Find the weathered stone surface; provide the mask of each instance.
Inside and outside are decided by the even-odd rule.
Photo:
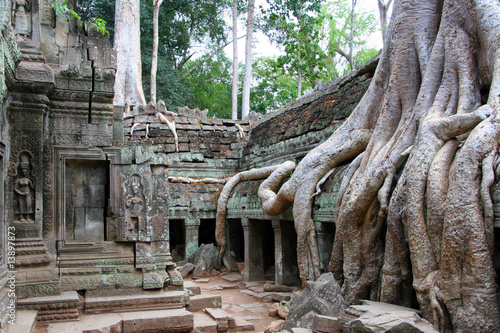
[[[188,307],[188,310],[193,312],[202,310],[208,308],[221,308],[222,304],[221,296],[213,295],[196,295],[190,297],[190,303]]]
[[[201,294],[201,290],[200,287],[195,284],[191,281],[184,281],[184,288],[185,290],[189,290],[193,295],[199,295]]]
[[[269,311],[269,316],[273,317],[277,317],[278,315],[278,310],[281,306],[281,304],[279,303],[273,303]]]
[[[193,314],[194,324],[194,330],[197,330],[198,332],[209,333],[217,333],[217,323],[213,318],[206,314],[202,313],[195,313]]]
[[[312,330],[315,332],[334,333],[338,333],[342,332],[341,328],[339,324],[338,319],[337,317],[333,317],[321,315],[315,315],[313,321]]]
[[[123,316],[123,333],[148,332],[168,333],[183,332],[190,332],[193,328],[194,324],[193,319],[193,315],[189,312],[183,309],[181,310],[159,311],[151,311],[138,313],[130,318]]]
[[[347,306],[341,295],[341,290],[334,278],[332,273],[327,273],[320,276],[318,280],[313,282],[308,281],[304,289],[301,293],[295,293],[290,302],[290,310],[284,326],[284,330],[289,330],[294,327],[312,328],[314,315],[318,314],[323,315],[337,316],[343,313]]]
[[[69,291],[67,292],[63,292],[59,295],[53,296],[44,296],[18,300],[16,305],[18,310],[38,310],[37,319],[38,322],[52,322],[59,321],[78,320],[80,314],[78,310],[79,297],[76,291]]]
[[[293,294],[292,293],[284,292],[279,292],[277,293],[273,293],[272,292],[271,297],[273,301],[281,302],[286,301],[290,301]]]
[[[30,333],[35,332],[36,321],[37,317],[37,310],[16,310],[15,315],[15,324],[7,324],[6,333]]]
[[[265,330],[266,333],[279,332],[283,330],[283,326],[285,322],[284,320],[275,320],[277,321],[273,321]]]
[[[181,274],[184,279],[186,277],[194,271],[195,267],[196,266],[192,263],[190,263],[188,262],[183,265],[178,267],[178,270]]]
[[[255,325],[250,322],[240,317],[236,316],[234,317],[229,319],[229,329],[234,332],[249,331],[254,331],[255,329]]]
[[[419,333],[434,333],[438,332],[428,321],[420,317],[417,310],[381,302],[363,301],[361,305],[353,305],[346,310],[346,315],[342,316],[339,321],[344,331],[348,333],[361,332],[370,332]],[[360,316],[357,318],[351,318],[356,314]]]
[[[217,322],[217,328],[218,332],[224,332],[228,331],[229,327],[229,321],[231,317],[231,316],[224,311],[220,309],[216,308],[206,308],[204,311]]]
[[[232,282],[238,282],[243,280],[243,276],[241,274],[237,273],[231,273],[229,274],[228,274],[221,276],[221,278],[227,281]]]
[[[193,272],[193,277],[203,277],[210,276],[213,270],[219,270],[220,268],[219,252],[215,245],[211,244],[202,244],[196,252],[190,259],[190,262],[194,264],[195,268]]]
[[[141,310],[164,309],[184,308],[189,300],[188,292],[180,291],[145,291],[136,294],[126,295],[103,296],[91,295],[87,295],[85,302],[85,313],[89,314],[94,313],[99,313],[120,311],[120,312]]]

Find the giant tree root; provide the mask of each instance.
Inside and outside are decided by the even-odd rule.
[[[274,171],[278,170],[288,175],[295,167],[295,163],[288,161],[279,165],[255,169],[253,169],[236,174],[227,181],[219,196],[216,217],[216,241],[219,247],[219,257],[222,259],[225,266],[228,270],[232,270],[226,255],[227,240],[226,229],[226,221],[227,203],[230,195],[234,187],[242,181],[263,179],[270,176]]]

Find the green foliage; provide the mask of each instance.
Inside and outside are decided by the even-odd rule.
[[[64,17],[67,22],[68,22],[73,18],[79,21],[81,18],[79,14],[67,6],[69,0],[65,0],[62,4],[56,1],[52,3],[52,7],[57,15]],[[99,31],[103,35],[110,32],[106,28],[106,22],[101,18],[94,18],[89,21],[95,30]],[[80,24],[82,27],[83,25],[86,31],[88,28],[87,23],[81,20]]]
[[[110,40],[113,41],[114,34],[115,4],[115,0],[78,0],[78,7],[76,11],[80,16],[82,21],[92,22],[93,21],[104,21],[107,26],[107,29],[110,36]]]
[[[201,91],[182,78],[184,74],[188,71],[194,59],[202,59],[217,46],[227,42],[227,25],[223,18],[223,11],[230,6],[230,2],[226,0],[200,0],[196,1],[188,0],[174,0],[170,1],[164,1],[159,10],[159,37],[157,87],[157,97],[164,100],[168,108],[175,110],[178,106],[190,105],[198,107],[203,107],[193,104],[193,100],[207,100],[201,96],[195,96]],[[141,46],[144,93],[149,95],[152,46],[153,42],[152,0],[141,1]],[[216,67],[220,65],[212,61],[209,64]],[[192,73],[189,77],[197,74]]]
[[[358,67],[363,64],[376,54],[378,50],[365,48],[368,36],[372,33],[378,30],[375,14],[357,11],[352,12],[350,0],[336,0],[328,2],[322,6],[321,13],[319,17],[321,24],[322,47],[324,54],[322,61],[321,67],[325,69],[323,79],[334,79],[344,75],[349,71]],[[353,61],[353,69],[349,63],[347,55],[352,55]]]
[[[303,74],[305,79],[305,86],[311,86],[318,78],[318,72],[316,69],[316,65],[321,58],[321,50],[319,46],[319,41],[318,18],[321,7],[321,0],[274,0],[268,1],[269,9],[262,9],[262,19],[259,23],[259,25],[266,35],[276,44],[284,48],[285,54],[280,57],[280,61],[289,65],[291,71],[296,73],[300,70]]]
[[[222,53],[221,54],[200,64],[198,64],[204,60],[200,59],[190,61],[187,65],[188,68],[199,65],[193,73],[184,79],[184,84],[191,89],[193,97],[189,102],[191,106],[209,110],[209,116],[214,116],[220,118],[231,118],[232,66],[232,61]]]
[[[297,98],[297,76],[289,73],[290,65],[285,64],[281,58],[273,57],[260,57],[255,60],[253,67],[253,74],[255,85],[252,89],[250,101],[250,110],[266,114],[265,113],[277,110],[292,100]]]

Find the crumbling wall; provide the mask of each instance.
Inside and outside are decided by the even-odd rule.
[[[298,162],[312,149],[328,138],[341,124],[349,115],[360,100],[371,82],[378,61],[376,57],[359,70],[335,81],[324,84],[317,90],[299,99],[288,104],[276,112],[268,115],[251,129],[242,149],[242,153],[239,171],[282,163],[287,160]],[[266,219],[271,218],[262,211],[260,201],[257,197],[257,189],[262,181],[253,181],[239,184],[234,190],[233,194],[228,203],[228,218],[252,217]],[[335,207],[336,197],[341,178],[340,171],[333,176],[323,185],[323,191],[315,200],[314,213],[315,221],[322,222],[333,222],[335,214]],[[291,211],[289,210],[280,217],[292,221]]]

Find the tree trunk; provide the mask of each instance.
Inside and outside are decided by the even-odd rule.
[[[142,86],[141,54],[140,51],[140,4],[139,0],[116,0],[114,46],[117,53],[116,59],[117,69],[115,80],[115,88],[114,104],[146,104]]]
[[[250,90],[252,78],[252,42],[254,22],[254,10],[255,0],[248,0],[248,9],[247,30],[245,52],[245,71],[243,87],[242,98],[242,119],[248,116],[249,112],[250,98]]]
[[[500,134],[500,3],[496,0],[400,0],[395,2],[384,49],[377,70],[365,95],[350,116],[330,138],[307,154],[297,166],[291,178],[279,188],[286,174],[280,166],[262,184],[258,194],[268,215],[279,215],[293,203],[294,221],[298,239],[297,256],[301,281],[317,279],[321,271],[312,212],[316,186],[331,169],[351,161],[338,196],[335,239],[329,268],[342,285],[345,300],[352,305],[365,298],[407,305],[412,303],[413,288],[423,314],[437,329],[461,331],[500,331],[500,313],[496,297],[495,273],[492,260],[493,242],[493,211],[489,189],[493,182]],[[487,103],[481,97],[481,91],[489,93]]]
[[[232,119],[234,120],[238,119],[238,71],[239,67],[238,60],[238,53],[237,36],[238,28],[237,30],[238,18],[238,0],[233,0],[233,9],[232,13],[233,25],[233,70],[232,93]]]
[[[153,43],[152,60],[151,71],[150,80],[151,78],[150,85],[150,98],[151,102],[156,103],[156,76],[157,70],[158,48],[158,38],[159,40],[158,31],[158,23],[159,9],[163,1],[164,0],[155,0],[153,4]]]
[[[387,16],[389,8],[392,2],[392,0],[388,0],[385,4],[382,0],[378,0],[379,15],[380,21],[381,31],[383,44],[385,45],[385,41],[387,34],[386,29],[387,31]]]

